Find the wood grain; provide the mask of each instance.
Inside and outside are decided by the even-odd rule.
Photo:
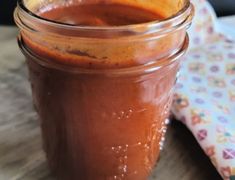
[[[0,27],[0,112],[0,180],[54,180],[48,169],[42,148],[38,118],[32,106],[30,88],[27,78],[27,70],[24,62],[24,58],[18,48],[16,40],[17,29],[13,27]],[[208,159],[204,154],[190,133],[183,125],[175,121],[169,126],[164,150],[162,152],[160,160],[157,164],[150,179],[153,180],[220,180],[220,177]]]

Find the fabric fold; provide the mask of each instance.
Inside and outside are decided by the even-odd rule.
[[[196,11],[195,18],[189,33],[191,41],[190,48],[186,56],[183,61],[181,71],[181,75],[176,86],[176,91],[172,108],[173,113],[177,119],[182,121],[191,131],[206,154],[211,160],[214,165],[223,178],[224,179],[235,179],[235,115],[235,42],[227,38],[225,34],[221,34],[216,24],[217,18],[212,8],[209,3],[203,0],[195,0],[193,1]]]

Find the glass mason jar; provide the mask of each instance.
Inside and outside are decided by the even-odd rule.
[[[82,1],[70,0],[19,0],[14,16],[16,24],[20,27],[20,34],[18,40],[20,48],[25,56],[27,61],[34,103],[40,118],[44,147],[51,170],[59,180],[108,180],[119,179],[146,180],[159,157],[160,148],[162,148],[168,115],[172,100],[176,78],[180,65],[180,60],[188,46],[188,37],[186,31],[191,22],[193,14],[193,7],[188,0],[127,0],[123,1],[117,0],[86,0]],[[38,14],[41,8],[66,5],[70,3],[90,4],[95,3],[117,3],[133,5],[161,13],[166,18],[162,20],[132,25],[99,27],[95,26],[82,26],[65,24],[41,18]]]

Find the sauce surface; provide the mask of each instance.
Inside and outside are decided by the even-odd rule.
[[[40,16],[46,19],[62,23],[73,25],[96,26],[113,26],[130,25],[144,23],[161,19],[163,18],[155,12],[152,12],[139,7],[132,6],[119,4],[85,4],[83,5],[74,5],[61,7],[51,8],[50,9],[46,8],[39,13]]]
[[[50,35],[41,37],[34,34],[32,34],[23,38],[28,47],[35,53],[38,54],[45,59],[50,59],[51,61],[70,66],[78,66],[83,68],[102,69],[110,68],[114,69],[142,65],[160,58],[169,54],[170,48],[179,42],[177,41],[171,42],[174,37],[172,36],[163,41],[163,40],[156,41],[156,40],[149,41],[144,39],[135,41],[136,36],[132,35],[122,42],[118,41],[123,37],[123,33],[130,34],[134,33],[128,29],[125,31],[108,34],[105,32],[82,31],[76,32],[72,31],[72,35],[57,37],[54,39]],[[38,11],[37,14],[43,18],[53,21],[71,25],[99,27],[109,26],[116,27],[123,25],[130,25],[150,22],[165,19],[157,12],[153,12],[141,7],[122,4],[90,4],[84,5],[72,4],[67,6],[62,6],[46,7]],[[91,42],[92,37],[85,39],[79,37],[87,36],[88,33],[90,37],[100,35],[100,38],[95,38],[94,42]],[[60,35],[64,33],[64,29],[56,29],[56,33]],[[44,25],[42,29],[50,29],[51,27]],[[107,37],[113,41],[106,41]],[[69,27],[66,32],[70,33]]]

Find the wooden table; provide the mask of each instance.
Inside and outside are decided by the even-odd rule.
[[[40,132],[38,118],[32,106],[30,88],[27,79],[27,70],[24,62],[24,58],[17,46],[16,40],[17,30],[16,28],[0,26],[0,180],[52,180],[53,178],[50,174],[47,166],[44,154],[42,150]],[[189,131],[179,122],[173,121],[169,128],[167,135],[167,140],[159,162],[152,175],[151,180],[220,180],[220,177],[208,159],[204,154]]]

